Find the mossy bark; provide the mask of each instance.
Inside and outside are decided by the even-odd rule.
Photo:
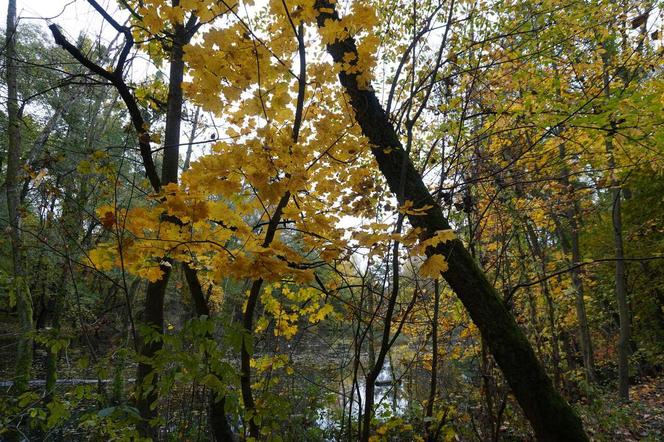
[[[16,0],[9,0],[8,5],[5,50],[5,77],[7,88],[7,165],[5,183],[9,222],[9,234],[12,251],[13,279],[11,290],[15,301],[19,327],[19,334],[16,358],[15,385],[18,395],[28,389],[31,372],[33,353],[33,310],[30,290],[26,280],[25,264],[21,230],[20,198],[21,170],[21,152],[20,109],[18,100],[17,81],[18,72],[17,68],[16,39],[17,24],[16,13]]]
[[[580,419],[569,404],[556,391],[523,333],[489,281],[459,239],[455,239],[426,250],[428,255],[441,254],[446,257],[449,267],[442,275],[460,299],[488,346],[540,441],[588,441]],[[339,75],[340,82],[348,95],[357,120],[365,136],[369,139],[374,157],[391,190],[398,198],[401,205],[411,200],[416,208],[426,208],[418,216],[408,216],[412,226],[421,229],[423,239],[431,237],[438,231],[450,229],[450,225],[403,148],[399,138],[371,87],[361,87],[358,83],[357,75],[341,71]],[[346,54],[353,54],[357,60],[357,50],[354,40],[350,37],[328,45],[327,50],[336,63],[342,63]],[[326,0],[319,0],[315,3],[319,13],[317,20],[319,27],[324,27],[326,20],[340,20],[333,4]]]

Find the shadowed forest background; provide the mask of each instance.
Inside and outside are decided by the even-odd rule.
[[[662,2],[645,0],[242,0],[53,0],[5,0],[0,93],[0,228],[0,440],[311,441],[658,441],[664,438],[664,61]]]

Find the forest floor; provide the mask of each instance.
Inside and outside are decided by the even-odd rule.
[[[639,383],[632,385],[630,389],[630,402],[626,404],[618,402],[615,397],[615,391],[604,391],[589,404],[581,407],[581,411],[584,416],[584,425],[592,441],[632,441],[659,442],[664,441],[664,374],[656,377],[641,379]]]
[[[639,405],[636,408],[638,430],[637,434],[626,435],[626,440],[640,440],[644,437],[654,436],[664,440],[664,376],[659,376],[644,383],[634,386],[631,393],[632,402]]]

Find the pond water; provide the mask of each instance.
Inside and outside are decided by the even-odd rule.
[[[408,407],[408,401],[405,397],[402,385],[397,373],[397,379],[395,384],[390,365],[386,360],[376,381],[374,400],[374,406],[376,411],[376,415],[379,419],[394,416],[401,416]],[[331,430],[338,429],[340,424],[338,420],[340,414],[341,408],[345,405],[347,413],[350,396],[350,384],[347,388],[345,401],[342,393],[339,394],[337,401],[334,407],[325,407],[318,410],[318,418],[317,423],[320,429]],[[361,403],[364,408],[365,400],[365,388],[366,384],[364,378],[358,379],[360,401],[356,390],[353,396],[352,415],[356,417],[359,413],[359,407]]]

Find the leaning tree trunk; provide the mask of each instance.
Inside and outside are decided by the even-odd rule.
[[[226,401],[225,396],[219,394],[215,391],[210,391],[209,396],[209,422],[214,438],[217,442],[231,441],[234,440],[234,435],[232,430],[226,417],[225,406]],[[197,317],[211,317],[211,313],[196,271],[186,263],[183,266],[185,277],[189,286]],[[206,338],[213,339],[212,335],[206,333]],[[205,358],[209,357],[206,350]],[[221,373],[213,373],[218,376]]]
[[[460,240],[456,239],[427,249],[427,255],[441,254],[446,257],[449,267],[442,275],[460,299],[485,340],[540,441],[588,441],[581,422],[574,411],[557,392],[536,357],[527,339],[487,278],[477,265]],[[357,75],[341,71],[338,78],[349,97],[358,122],[371,144],[371,150],[392,192],[399,197],[399,204],[404,205],[406,201],[412,201],[416,207],[427,208],[416,216],[408,216],[412,227],[421,229],[423,239],[431,238],[438,231],[450,229],[450,225],[403,148],[399,138],[372,89],[359,86]],[[335,62],[341,64],[351,59],[355,63],[358,57],[356,45],[352,36],[327,45],[327,49]],[[319,0],[315,3],[319,13],[317,18],[318,26],[322,28],[327,20],[338,21],[339,17],[330,0]]]
[[[7,118],[8,122],[7,137],[7,168],[5,181],[9,223],[9,234],[12,250],[13,280],[11,289],[15,300],[20,331],[19,335],[16,360],[15,386],[19,394],[27,390],[31,372],[33,344],[30,335],[33,329],[33,312],[31,296],[26,279],[24,251],[22,243],[20,205],[21,136],[20,129],[20,109],[18,101],[17,83],[16,46],[16,0],[9,0],[8,5],[5,54],[6,59],[5,72],[7,88]]]
[[[253,396],[251,377],[251,367],[252,349],[250,343],[253,338],[253,318],[264,281],[261,277],[253,281],[249,293],[242,316],[243,335],[240,359],[241,372],[240,377],[241,392],[245,411],[249,416],[248,421],[248,436],[255,439],[260,438],[260,428],[259,419],[256,419],[257,413],[256,401]],[[298,142],[302,123],[304,116],[304,104],[306,88],[306,58],[304,40],[304,27],[302,23],[294,30],[298,42],[299,72],[297,77],[298,91],[291,137],[293,144]],[[284,211],[291,197],[291,193],[287,190],[281,197],[269,219],[262,247],[268,249],[274,240]],[[291,178],[288,173],[285,178]]]
[[[209,409],[208,411],[210,428],[215,441],[220,442],[234,440],[234,433],[226,417],[226,413],[225,409],[226,399],[224,395],[220,395],[217,391],[211,390],[209,393]],[[194,305],[195,315],[200,318],[202,317],[211,318],[212,316],[198,276],[196,270],[186,263],[182,265],[191,296]],[[190,161],[198,123],[200,111],[200,107],[196,107],[195,115],[193,120],[183,167],[183,171],[189,170]],[[206,338],[213,339],[212,334],[206,334]],[[210,358],[206,350],[205,358]],[[219,377],[223,373],[213,373]]]

